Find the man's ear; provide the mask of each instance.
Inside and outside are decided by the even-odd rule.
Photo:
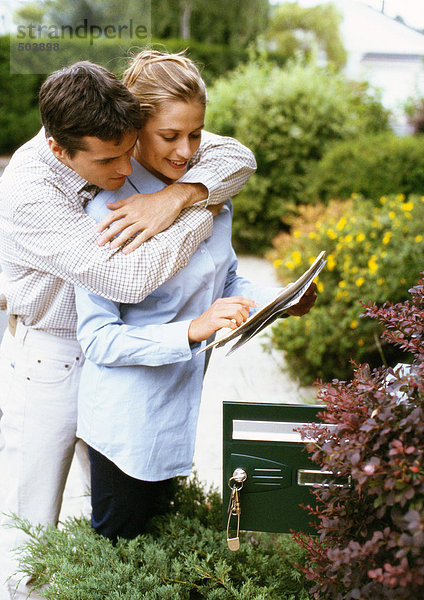
[[[65,162],[69,157],[66,151],[53,137],[49,137],[48,142],[50,149],[54,155],[57,159],[63,162]]]

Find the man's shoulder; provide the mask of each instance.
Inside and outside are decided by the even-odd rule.
[[[6,168],[2,177],[2,181],[7,181],[12,180],[15,186],[25,185],[29,182],[38,180],[41,176],[45,176],[53,172],[52,166],[48,164],[40,151],[43,147],[43,129],[39,133],[16,150]]]
[[[38,201],[43,197],[47,199],[50,195],[60,193],[57,186],[57,175],[53,166],[46,160],[42,150],[45,150],[45,139],[43,129],[37,135],[16,150],[9,163],[6,167],[0,181],[0,197],[7,198],[9,202],[15,200],[18,204]]]

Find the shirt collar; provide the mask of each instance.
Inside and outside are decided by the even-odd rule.
[[[66,187],[77,194],[88,191],[92,195],[90,199],[101,189],[95,186],[82,177],[75,171],[56,158],[49,147],[44,128],[42,128],[38,135],[39,137],[38,151],[41,159],[48,167],[52,169],[56,179],[66,182]],[[96,188],[94,193],[92,188]]]

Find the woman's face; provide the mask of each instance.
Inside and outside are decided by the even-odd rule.
[[[200,145],[201,131],[204,125],[205,108],[199,101],[173,101],[164,103],[155,115],[151,117],[140,131],[134,153],[134,157],[147,169],[163,181],[169,184],[180,178],[185,172],[189,160]]]

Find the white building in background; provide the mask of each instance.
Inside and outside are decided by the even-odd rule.
[[[331,0],[343,17],[341,28],[341,36],[349,57],[345,69],[346,76],[352,79],[367,80],[374,87],[380,89],[383,105],[393,111],[393,128],[400,134],[408,134],[409,130],[403,107],[408,97],[424,97],[424,35],[398,21],[387,16],[359,0]],[[326,3],[326,0],[297,0],[301,6],[310,6]]]

